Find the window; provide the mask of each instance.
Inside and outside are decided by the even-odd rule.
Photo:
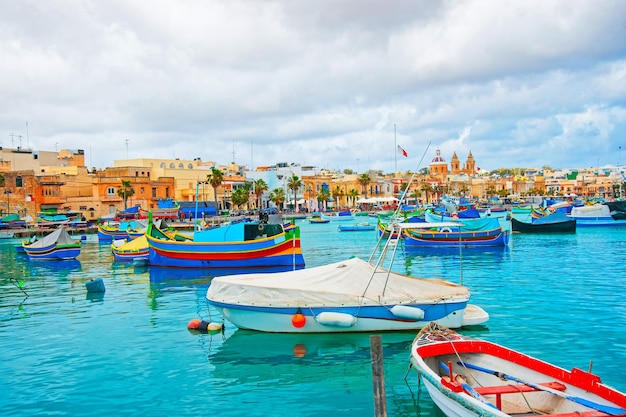
[[[188,165],[188,169],[193,169],[193,164],[189,163]]]
[[[144,187],[140,187],[140,194],[144,194],[145,193],[145,189]]]
[[[184,169],[184,164],[183,163],[179,163],[178,169],[179,168],[180,169]]]
[[[175,163],[170,163],[170,168],[173,168],[171,169],[175,168]]]
[[[23,181],[21,176],[16,176],[15,182],[15,186],[18,187],[22,187],[23,185]]]
[[[166,197],[167,198],[169,198],[170,194],[169,191],[169,187],[166,187],[165,191]]]
[[[167,163],[163,162],[160,164],[160,168],[166,168],[166,164]]]
[[[115,188],[113,187],[107,187],[107,188],[106,192],[107,196],[111,197],[116,195]]]
[[[156,198],[157,196],[157,189],[158,188],[154,187],[152,189],[152,198]]]

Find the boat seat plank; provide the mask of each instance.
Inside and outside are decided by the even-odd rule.
[[[525,385],[522,384],[518,385],[504,385],[481,387],[474,387],[474,390],[483,395],[496,395],[513,393],[528,392],[539,391],[538,389]],[[565,391],[566,386],[558,382],[550,382],[546,383],[537,384],[554,390]]]
[[[609,415],[600,411],[589,411],[585,412],[571,412],[556,414],[547,414],[541,416],[543,417],[600,417],[609,416]]]
[[[496,406],[498,409],[502,409],[502,403],[501,394],[509,394],[542,391],[537,388],[522,384],[518,385],[504,385],[481,387],[474,387],[474,390],[481,395],[496,395]],[[558,382],[549,382],[546,383],[537,384],[554,390],[565,391],[566,386]]]

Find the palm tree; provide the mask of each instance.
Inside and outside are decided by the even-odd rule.
[[[288,179],[287,184],[288,188],[293,191],[293,200],[294,204],[295,212],[298,212],[298,208],[296,199],[297,199],[297,190],[303,186],[303,182],[302,181],[299,177],[294,174],[292,174],[292,176]]]
[[[352,201],[352,205],[354,208],[356,201],[357,197],[359,196],[359,192],[355,189],[350,189],[348,192],[348,196]]]
[[[416,204],[417,206],[418,200],[421,196],[421,192],[419,190],[415,189],[410,193],[409,197],[415,199]]]
[[[262,206],[261,208],[262,204],[261,198],[264,192],[268,190],[268,184],[262,179],[258,179],[253,182],[254,186],[254,194],[256,195],[257,207],[259,209],[259,213],[261,212]]]
[[[283,189],[281,188],[275,188],[270,194],[270,200],[275,203],[275,205],[281,209],[282,211],[282,204],[285,200],[285,193]]]
[[[317,196],[317,200],[318,202],[323,204],[324,210],[324,212],[327,206],[327,203],[330,199],[330,193],[326,188],[322,188]]]
[[[421,189],[425,194],[426,199],[426,203],[430,202],[429,201],[429,194],[432,190],[432,188],[430,184],[426,183],[422,185]]]
[[[333,198],[336,202],[337,208],[339,207],[339,203],[342,196],[343,198],[344,192],[339,185],[333,190],[332,194]]]
[[[212,166],[211,171],[207,176],[207,180],[213,188],[214,192],[214,200],[215,204],[216,214],[218,214],[217,190],[218,187],[222,185],[223,179],[223,175],[222,171]]]
[[[362,191],[365,197],[366,199],[367,197],[367,186],[371,181],[369,174],[365,173],[364,172],[357,180],[362,187]]]
[[[117,195],[123,199],[124,206],[124,210],[128,209],[127,208],[127,201],[128,197],[130,197],[134,195],[134,190],[131,185],[131,181],[122,180],[121,183],[122,183],[122,187],[117,190]]]
[[[249,202],[249,190],[248,188],[244,186],[245,187],[240,187],[235,189],[231,196],[231,200],[233,204],[237,206],[238,209],[241,209],[241,206]]]

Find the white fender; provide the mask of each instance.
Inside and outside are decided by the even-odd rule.
[[[356,317],[346,313],[330,312],[323,312],[314,317],[317,322],[323,325],[341,327],[352,327],[356,322]]]
[[[401,318],[414,320],[418,321],[424,318],[425,312],[421,309],[417,307],[413,307],[401,305],[397,305],[392,307],[390,311],[395,316]]]

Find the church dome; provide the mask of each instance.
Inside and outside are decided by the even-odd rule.
[[[445,161],[441,155],[441,153],[439,149],[437,149],[436,152],[436,156],[433,158],[432,163],[435,164],[445,163]]]

